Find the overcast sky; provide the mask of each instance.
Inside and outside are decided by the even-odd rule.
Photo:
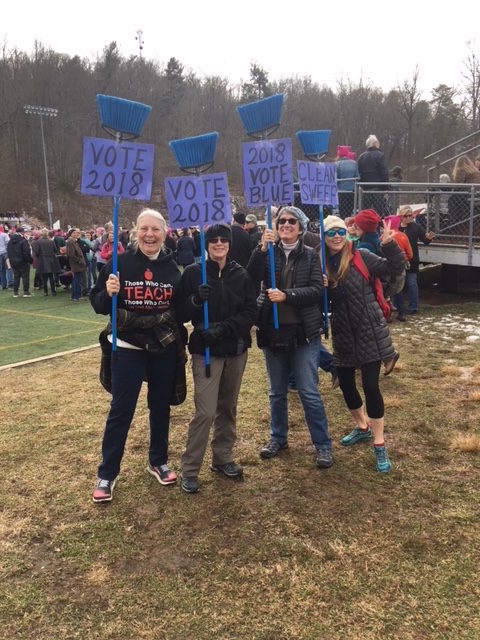
[[[357,82],[361,79],[386,90],[411,77],[417,64],[420,71],[420,85],[427,99],[432,88],[442,83],[460,88],[462,68],[470,47],[480,58],[480,36],[477,37],[480,19],[480,1],[466,0],[459,4],[425,0],[402,0],[398,2],[345,0],[334,2],[311,0],[296,2],[289,0],[175,0],[134,2],[123,0],[84,0],[77,2],[54,0],[3,2],[0,17],[0,36],[7,51],[16,47],[31,54],[35,39],[59,52],[95,59],[112,40],[116,41],[123,56],[139,54],[137,31],[143,31],[143,57],[165,64],[170,57],[175,57],[198,76],[217,75],[228,78],[233,85],[248,80],[250,64],[254,60],[268,72],[270,80],[293,76],[310,76],[313,81],[335,88],[338,80]]]

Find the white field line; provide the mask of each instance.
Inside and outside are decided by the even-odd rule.
[[[67,351],[60,352],[20,362],[0,366],[0,371],[4,371],[10,369],[24,366],[63,356],[84,351],[96,348],[100,348],[98,343],[96,344]]]

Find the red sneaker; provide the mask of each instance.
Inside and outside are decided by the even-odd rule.
[[[113,496],[113,491],[115,484],[116,480],[105,480],[98,477],[96,486],[94,491],[92,495],[92,499],[94,503],[108,502],[112,500]]]
[[[147,472],[157,479],[160,484],[164,485],[168,485],[175,484],[177,480],[177,476],[175,472],[170,469],[167,464],[162,465],[158,466],[154,466],[149,463],[147,467]]]

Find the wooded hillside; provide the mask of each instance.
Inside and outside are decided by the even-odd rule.
[[[241,143],[246,138],[234,106],[278,92],[286,93],[279,136],[293,138],[299,129],[331,129],[330,158],[334,155],[337,144],[348,144],[358,153],[363,152],[366,136],[376,133],[391,166],[400,164],[407,179],[426,180],[423,157],[478,128],[478,91],[480,74],[478,61],[473,52],[464,65],[464,84],[461,89],[440,85],[432,90],[427,100],[418,89],[419,70],[415,68],[410,78],[387,93],[363,82],[339,82],[335,89],[313,83],[308,76],[269,81],[267,72],[255,63],[250,66],[250,81],[239,87],[231,86],[226,79],[214,76],[201,78],[185,73],[182,64],[172,57],[166,65],[136,57],[124,59],[113,41],[96,61],[60,54],[37,43],[34,53],[30,55],[17,50],[3,51],[0,66],[0,212],[11,210],[33,214],[46,221],[45,179],[39,118],[24,113],[24,104],[40,105],[59,109],[57,118],[44,118],[44,126],[53,215],[65,223],[86,225],[107,220],[111,211],[111,200],[86,198],[79,193],[83,136],[107,137],[100,127],[95,100],[96,93],[113,95],[146,103],[153,107],[142,134],[142,141],[155,144],[154,194],[151,205],[161,207],[164,175],[177,175],[179,171],[168,145],[168,140],[214,131],[219,131],[215,170],[228,172],[231,195],[242,194]],[[124,203],[121,217],[133,218],[139,204]],[[302,157],[300,149],[294,146],[295,157]]]

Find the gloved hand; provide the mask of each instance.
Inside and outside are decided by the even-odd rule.
[[[221,323],[214,323],[207,329],[201,329],[201,337],[205,345],[206,346],[210,346],[222,340],[225,334],[225,326]]]
[[[205,301],[208,301],[212,288],[210,285],[206,284],[200,284],[198,288],[197,293],[195,297],[195,302],[200,305],[201,304]]]

